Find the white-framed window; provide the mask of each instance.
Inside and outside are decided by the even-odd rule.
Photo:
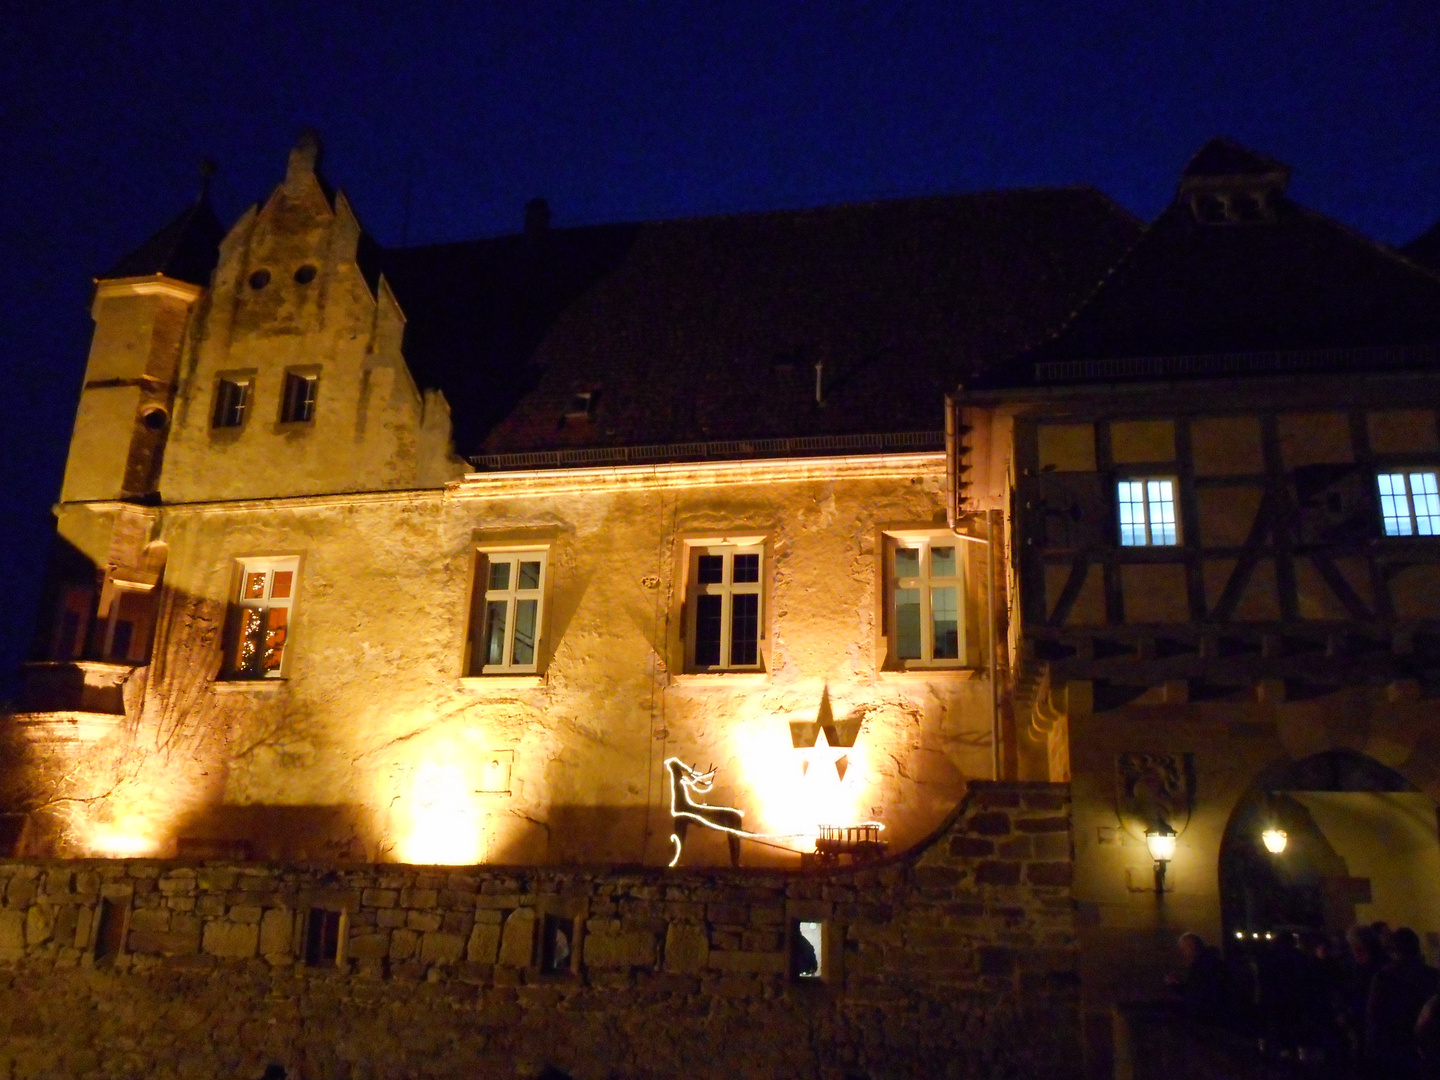
[[[307,423],[313,421],[318,390],[318,374],[293,371],[286,371],[284,380],[281,415],[281,423]]]
[[[475,596],[467,675],[524,674],[537,672],[540,663],[548,553],[544,548],[506,551],[482,551],[477,555]]]
[[[298,557],[240,559],[238,594],[234,600],[236,627],[234,651],[231,662],[231,675],[237,678],[281,678],[291,621],[291,614],[298,585]]]
[[[212,427],[217,428],[237,428],[243,426],[249,406],[251,387],[251,380],[247,377],[232,376],[217,378],[212,416]]]
[[[719,543],[689,547],[688,585],[685,609],[686,670],[692,672],[753,671],[762,669],[760,646],[763,624],[763,544],[737,544]]]
[[[1122,546],[1175,546],[1179,541],[1176,495],[1177,483],[1175,477],[1135,477],[1122,479],[1117,482],[1117,502],[1119,518],[1120,542]]]
[[[1440,536],[1440,490],[1437,486],[1437,473],[1434,469],[1426,471],[1412,470],[1378,473],[1377,479],[1385,535],[1394,537],[1417,536]]]
[[[963,607],[964,589],[962,552],[958,538],[950,533],[890,537],[887,546],[887,599],[890,634],[890,666],[909,668],[961,666],[966,658],[966,640]]]

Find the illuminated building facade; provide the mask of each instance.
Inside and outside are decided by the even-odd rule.
[[[292,151],[283,183],[225,232],[203,199],[96,284],[94,337],[61,498],[47,613],[11,737],[21,766],[7,773],[10,834],[25,852],[354,861],[668,864],[675,856],[666,759],[714,772],[708,803],[744,815],[743,863],[795,866],[820,833],[878,821],[892,850],[910,846],[938,826],[972,780],[995,774],[1007,562],[998,504],[948,527],[943,395],[961,377],[1051,331],[1137,236],[1137,222],[1092,189],[972,195],[654,224],[555,229],[542,202],[527,206],[524,232],[491,240],[385,251],[366,238],[345,198],[317,170],[318,144],[307,136]],[[688,830],[683,865],[729,862],[728,836],[701,826]]]
[[[1432,735],[1440,672],[1440,417],[1440,287],[1433,238],[1396,253],[1290,200],[1285,166],[1220,139],[1189,162],[1174,200],[1056,335],[972,380],[954,399],[972,464],[955,489],[960,517],[978,500],[1012,499],[1014,771],[1071,783],[1080,971],[1092,1065],[1106,1075],[1114,1004],[1158,996],[1183,929],[1242,953],[1297,929],[1337,932],[1378,919],[1418,930],[1432,958],[1440,951],[1440,847],[1436,833],[1440,748]]]

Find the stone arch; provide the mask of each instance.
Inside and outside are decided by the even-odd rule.
[[[1226,941],[1232,947],[1266,940],[1268,935],[1307,930],[1336,933],[1357,921],[1415,922],[1418,910],[1440,904],[1440,825],[1434,795],[1405,772],[1351,747],[1339,746],[1302,757],[1277,759],[1260,771],[1232,807],[1221,842],[1218,869],[1222,922]],[[1261,839],[1265,828],[1286,832],[1286,848],[1278,854],[1267,850]],[[1440,949],[1440,920],[1435,927],[1416,926],[1434,936],[1433,946]],[[1416,897],[1429,898],[1417,907]]]

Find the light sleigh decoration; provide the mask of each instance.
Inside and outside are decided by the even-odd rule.
[[[731,866],[739,867],[741,839],[799,854],[803,860],[810,856],[788,845],[772,843],[776,840],[791,839],[799,834],[756,833],[743,828],[743,811],[732,807],[710,805],[702,800],[713,788],[716,770],[712,765],[703,772],[674,756],[665,760],[669,787],[673,853],[668,867],[677,867],[683,853],[685,839],[691,822],[726,835]],[[875,857],[883,852],[885,845],[877,838],[884,827],[880,822],[868,821],[852,827],[821,826],[822,842],[817,842],[816,853],[832,864],[842,853],[858,860]],[[859,834],[862,840],[852,842],[850,834]],[[829,847],[822,852],[822,843],[828,840]]]

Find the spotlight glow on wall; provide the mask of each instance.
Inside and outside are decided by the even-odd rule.
[[[396,851],[404,862],[419,864],[452,865],[473,865],[483,860],[484,816],[474,795],[475,785],[471,783],[463,766],[455,761],[427,760],[416,765],[410,791],[406,799]]]

